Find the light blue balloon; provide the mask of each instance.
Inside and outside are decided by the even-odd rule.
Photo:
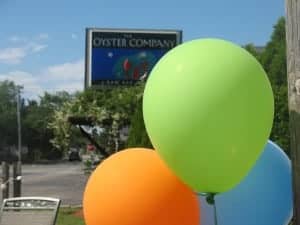
[[[274,143],[269,140],[264,150],[264,151],[250,172],[242,181],[242,182],[233,189],[227,192],[215,196],[215,202],[217,211],[218,225],[287,225],[291,219],[293,214],[292,174],[291,173],[291,162],[285,153]],[[208,204],[203,196],[199,196],[199,199],[201,207],[201,225],[214,225],[214,210],[213,206]]]

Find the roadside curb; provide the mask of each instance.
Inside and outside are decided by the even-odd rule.
[[[28,162],[22,162],[23,165],[52,165],[66,163],[73,163],[68,160],[38,160],[40,161]],[[75,162],[79,162],[81,161],[77,161]]]

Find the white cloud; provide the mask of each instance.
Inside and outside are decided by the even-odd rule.
[[[43,44],[39,44],[34,42],[30,42],[20,47],[15,47],[0,49],[0,65],[1,63],[8,64],[17,64],[21,63],[24,58],[30,54],[32,54],[40,52],[46,49],[47,47],[47,45]]]
[[[43,44],[31,43],[30,47],[29,45],[30,50],[32,53],[36,53],[40,52],[48,47],[48,45]]]
[[[16,43],[22,42],[26,42],[28,40],[24,37],[23,37],[15,35],[15,36],[10,37],[9,40],[10,41]]]
[[[45,40],[49,39],[49,35],[46,33],[42,33],[38,35],[33,39],[40,41],[43,40]]]
[[[79,90],[83,90],[84,84],[84,59],[74,61],[65,63],[51,66],[45,69],[42,73],[41,79],[47,83],[44,85],[50,85],[51,87],[49,91],[53,93],[54,90],[59,91],[66,91],[71,93]],[[52,87],[52,91],[51,90]]]
[[[7,80],[11,80],[15,82],[15,83],[24,86],[23,97],[33,99],[38,99],[38,96],[43,94],[46,91],[52,93],[59,91],[66,91],[70,93],[81,90],[83,90],[84,84],[84,60],[82,59],[71,62],[55,65],[42,69],[39,73],[35,74],[30,73],[23,71],[15,71],[9,72],[5,74],[0,74],[0,81]]]
[[[78,36],[77,35],[73,33],[72,35],[71,33],[71,38],[74,39],[74,40],[78,38]]]
[[[67,83],[69,82],[63,82],[60,86],[59,84],[56,88],[59,90],[63,90],[68,92],[71,93],[81,90],[83,90],[84,85],[83,82],[77,81],[78,82],[73,82]]]
[[[0,49],[0,63],[11,64],[17,64],[21,62],[24,57],[28,54],[26,48],[22,47],[18,48],[8,48]]]
[[[49,34],[45,33],[41,33],[35,36],[30,37],[32,38],[27,38],[23,36],[15,35],[10,37],[9,40],[10,41],[14,43],[22,43],[27,42],[31,40],[38,41],[44,41],[49,39]]]
[[[83,79],[84,71],[84,61],[83,59],[72,62],[70,62],[58,65],[51,66],[47,68],[44,74],[44,76],[46,76],[48,80],[57,80],[64,81],[75,80],[79,80]]]
[[[77,91],[83,90],[84,84],[84,61],[85,60],[82,59],[71,62],[69,62],[61,64],[50,66],[44,70],[43,71],[41,77],[41,81],[44,85],[42,86],[47,86],[47,88],[46,88],[48,92],[52,93],[56,91],[66,91],[70,93]]]
[[[0,49],[0,64],[17,64],[21,63],[24,58],[29,55],[32,54],[38,53],[44,50],[49,46],[43,42],[49,38],[49,35],[46,33],[42,33],[38,35],[29,39],[22,36],[15,35],[10,37],[9,39],[12,43],[13,46]]]
[[[40,86],[38,78],[33,75],[33,74],[22,71],[13,71],[6,74],[0,74],[0,81],[9,80],[13,81],[15,84],[23,86],[24,88],[23,93],[24,91],[25,97],[37,99],[39,95],[41,95],[43,92],[43,88]]]

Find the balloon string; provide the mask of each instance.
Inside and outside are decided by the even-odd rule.
[[[216,204],[214,201],[213,205],[214,209],[214,215],[215,225],[218,225],[217,210]]]
[[[208,204],[213,205],[214,211],[214,217],[215,225],[218,225],[217,211],[215,197],[216,193],[203,193],[200,195],[206,196],[206,200]]]

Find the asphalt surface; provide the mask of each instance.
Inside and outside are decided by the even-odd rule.
[[[39,196],[60,198],[62,201],[62,205],[69,205],[73,206],[82,204],[82,198],[85,186],[88,179],[88,176],[84,174],[83,169],[83,165],[79,162],[67,162],[63,163],[56,164],[38,165],[22,165],[22,196]],[[10,188],[10,194],[12,197],[12,190],[13,188],[11,183]],[[2,193],[0,193],[0,196],[2,200]],[[12,166],[9,171],[12,172]]]

